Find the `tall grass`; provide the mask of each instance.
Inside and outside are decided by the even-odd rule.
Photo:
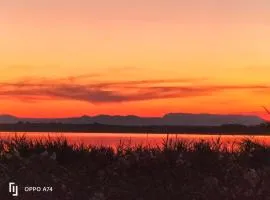
[[[0,140],[0,172],[5,175],[4,181],[15,180],[19,183],[36,184],[38,180],[40,185],[53,184],[56,189],[55,198],[49,197],[47,199],[56,199],[60,196],[64,199],[97,199],[101,200],[106,199],[118,200],[131,199],[216,199],[267,199],[270,195],[269,183],[270,171],[270,147],[250,139],[245,139],[238,143],[236,148],[231,148],[221,142],[220,138],[212,141],[198,140],[200,141],[174,140],[168,136],[163,140],[163,146],[136,145],[120,142],[116,148],[100,146],[91,146],[80,144],[69,144],[65,138],[28,140],[25,136],[15,137],[5,140]],[[36,199],[45,199],[43,195],[38,198],[24,198],[29,200]]]
[[[148,154],[154,155],[159,154],[170,155],[168,154],[183,155],[185,154],[190,155],[197,155],[201,157],[208,157],[212,155],[217,155],[221,156],[225,155],[229,155],[236,157],[256,157],[256,159],[265,160],[264,157],[269,156],[270,152],[270,147],[265,144],[262,144],[252,139],[248,138],[244,139],[233,148],[228,145],[221,142],[221,137],[211,141],[200,140],[198,141],[190,141],[170,138],[168,134],[161,146],[139,145],[132,145],[131,141],[125,143],[120,141],[118,146],[115,149],[111,147],[98,146],[79,144],[69,144],[66,138],[62,137],[56,138],[47,137],[47,139],[40,139],[30,140],[25,136],[15,136],[6,140],[0,140],[0,155],[2,156],[6,154],[18,154],[22,157],[28,157],[32,155],[38,155],[48,151],[48,154],[56,153],[60,162],[71,162],[75,159],[76,160],[86,157],[93,154],[100,154],[109,155],[113,157],[129,155],[133,153]]]

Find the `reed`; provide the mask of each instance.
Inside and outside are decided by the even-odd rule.
[[[238,149],[233,151],[221,142],[220,138],[210,142],[202,140],[198,141],[171,140],[168,134],[162,146],[153,147],[148,145],[135,145],[120,143],[116,148],[100,146],[89,146],[81,144],[72,145],[64,138],[40,140],[29,140],[25,137],[15,137],[8,140],[0,140],[0,181],[0,187],[12,179],[19,184],[35,184],[44,185],[49,184],[55,186],[55,192],[49,197],[45,196],[25,197],[27,199],[56,199],[61,196],[65,199],[118,199],[197,199],[267,199],[270,195],[269,183],[270,171],[270,147],[264,144],[259,143],[251,138],[244,139],[238,145]],[[0,190],[1,196],[6,197]]]

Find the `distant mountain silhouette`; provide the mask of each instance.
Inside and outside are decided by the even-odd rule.
[[[0,123],[17,123],[19,121],[17,117],[10,115],[0,115]]]
[[[106,115],[88,116],[85,115],[80,117],[58,118],[19,118],[14,116],[8,115],[0,115],[0,123],[4,124],[11,123],[25,122],[36,123],[53,123],[76,124],[105,124],[110,125],[133,126],[162,126],[166,125],[171,126],[218,126],[226,124],[237,124],[249,126],[256,125],[260,124],[266,121],[257,116],[249,115],[230,115],[208,114],[200,114],[178,113],[170,113],[160,117],[141,117],[132,115],[124,116],[117,115],[115,116]]]

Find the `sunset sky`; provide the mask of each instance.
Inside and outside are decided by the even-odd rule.
[[[264,0],[123,0],[10,0],[0,2],[0,113],[28,117],[57,117],[104,114],[121,115],[133,114],[143,116],[161,116],[168,112],[253,114],[265,116],[261,105],[270,106],[270,0]]]

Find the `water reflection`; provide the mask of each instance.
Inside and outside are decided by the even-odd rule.
[[[33,133],[0,133],[0,138],[4,140],[8,140],[15,136],[25,136],[27,139],[34,140],[38,139],[45,140],[49,139],[52,140],[59,138],[59,137],[66,138],[70,144],[80,144],[82,143],[86,145],[108,146],[115,147],[121,143],[128,145],[148,145],[152,147],[161,146],[165,139],[169,139],[173,141],[178,140],[184,140],[187,142],[191,142],[203,140],[211,142],[215,141],[219,138],[222,143],[230,146],[234,145],[238,143],[242,140],[247,138],[252,139],[264,144],[270,145],[270,136],[258,136],[236,135],[223,135],[217,134],[213,135],[191,134],[168,134],[170,135],[162,134],[133,134],[125,133],[127,134],[103,133],[44,133],[37,132]]]

